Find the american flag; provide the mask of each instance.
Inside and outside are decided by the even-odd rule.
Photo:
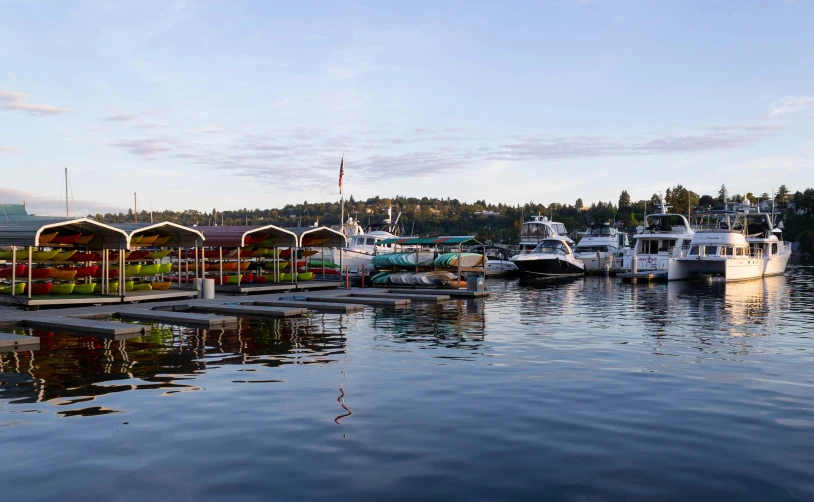
[[[343,187],[344,167],[344,156],[343,154],[340,166],[339,181],[339,185],[340,193],[344,192],[343,191]]]

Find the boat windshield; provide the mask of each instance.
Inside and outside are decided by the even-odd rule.
[[[594,237],[605,236],[610,236],[613,234],[612,230],[613,230],[610,226],[604,225],[592,225],[588,227],[585,235]]]
[[[564,224],[560,223],[553,223],[551,224],[553,228],[558,234],[563,236],[567,235],[567,231]]]
[[[533,222],[522,224],[521,233],[523,236],[536,237],[542,238],[551,236],[551,232],[548,225],[541,223]]]
[[[684,229],[687,225],[685,218],[680,215],[648,215],[645,219],[645,230],[656,232],[669,232],[676,230]]]
[[[567,246],[562,241],[556,240],[542,240],[532,252],[532,253],[551,254],[567,255],[569,254]]]
[[[736,212],[721,212],[700,213],[695,219],[696,227],[700,230],[742,230],[743,226],[742,222]]]
[[[760,234],[767,234],[771,233],[772,228],[770,216],[765,213],[750,213],[743,215],[747,228],[747,234],[751,235]]]

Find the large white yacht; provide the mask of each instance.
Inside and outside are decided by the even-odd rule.
[[[400,213],[394,223],[392,220],[392,210],[388,208],[387,216],[381,223],[376,225],[380,229],[365,231],[353,218],[349,217],[341,230],[347,239],[347,247],[340,249],[325,249],[325,256],[318,254],[314,256],[315,260],[326,260],[343,266],[342,274],[347,268],[351,275],[357,275],[362,273],[369,274],[372,269],[371,261],[376,254],[393,252],[392,244],[378,244],[382,240],[400,237],[395,233]]]
[[[622,267],[624,255],[630,245],[628,233],[620,232],[608,223],[589,225],[584,235],[574,249],[574,255],[584,262],[586,270],[590,272],[595,272],[615,270]]]
[[[536,248],[539,242],[546,239],[559,237],[563,239],[573,248],[574,243],[567,235],[567,231],[563,223],[549,221],[547,217],[543,216],[534,216],[532,220],[523,223],[520,232],[520,239],[519,254],[525,254],[530,252]]]
[[[747,239],[745,222],[735,210],[715,210],[697,213],[696,231],[689,245],[681,248],[674,248],[674,258],[668,263],[668,281],[691,279],[700,276],[715,276],[723,278],[726,282],[759,278],[763,275],[765,265],[762,250],[751,247]]]
[[[744,199],[738,210],[738,214],[744,221],[746,233],[746,239],[750,246],[752,254],[756,254],[758,251],[762,252],[764,264],[763,276],[780,275],[784,273],[791,255],[791,247],[782,240],[782,234],[780,229],[774,227],[770,213],[761,213],[753,207],[748,199]]]
[[[674,248],[680,249],[689,244],[695,232],[684,215],[668,212],[669,207],[662,197],[661,204],[661,212],[645,216],[644,225],[637,227],[637,232],[633,237],[633,248],[624,255],[623,268],[643,272],[659,271],[667,273],[669,261],[672,257]]]
[[[529,253],[515,256],[513,261],[519,269],[523,279],[545,279],[571,277],[585,275],[585,266],[582,261],[576,258],[569,243],[561,235],[541,240],[535,248]]]

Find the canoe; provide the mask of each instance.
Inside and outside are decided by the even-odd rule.
[[[143,237],[143,235],[136,235],[131,238],[130,243],[132,245],[139,244],[141,241]]]
[[[244,238],[244,245],[246,246],[255,245],[259,244],[269,237],[267,233],[262,235],[249,235]]]
[[[168,290],[170,287],[172,283],[171,282],[155,281],[153,282],[152,283],[152,289],[155,290]]]
[[[146,259],[150,259],[159,260],[164,258],[170,254],[171,250],[166,250],[164,251],[154,251],[149,253],[146,257]]]
[[[17,261],[28,261],[28,250],[17,250],[16,255]],[[5,260],[12,261],[12,251],[0,251],[0,260]]]
[[[170,272],[172,268],[172,264],[170,263],[166,263],[164,264],[160,264],[158,273],[161,274],[169,273]]]
[[[58,235],[49,242],[52,244],[72,244],[82,237],[82,233],[72,233],[74,234],[62,235]]]
[[[132,264],[130,265],[126,265],[125,268],[125,273],[128,277],[129,276],[137,275],[141,269],[142,266],[139,264]],[[111,270],[118,270],[119,267],[111,267]]]
[[[113,278],[118,277],[119,271],[116,269],[112,269],[112,268],[108,270],[108,278]],[[93,277],[100,278],[102,277],[102,271],[101,267],[98,267],[97,270],[93,276]]]
[[[57,248],[56,250],[46,251],[36,251],[32,253],[32,259],[35,261],[48,261],[53,260],[60,251]]]
[[[9,267],[4,267],[0,268],[0,277],[12,277],[12,266],[7,266]],[[15,273],[17,278],[19,278],[25,273],[26,269],[26,265],[22,264],[16,265]]]
[[[32,268],[31,273],[32,279],[46,279],[50,277],[52,269],[50,268]]]
[[[68,250],[66,251],[60,251],[53,259],[53,261],[67,261],[78,251],[74,250]]]
[[[73,289],[72,294],[93,294],[96,284],[92,283],[84,283],[82,284],[76,284]]]
[[[153,245],[158,238],[159,238],[159,234],[153,234],[151,235],[142,235],[142,237],[139,243],[140,245],[144,246],[149,245]]]
[[[308,281],[313,280],[314,276],[314,272],[305,272],[301,273],[298,273],[297,276],[299,281]]]
[[[75,287],[75,283],[64,283],[60,284],[53,284],[49,294],[60,295],[71,294]]]
[[[74,244],[79,245],[86,245],[92,241],[95,235],[91,234],[87,235],[84,234],[74,242]]]
[[[134,284],[133,290],[138,291],[152,290],[153,289],[150,283],[140,283],[138,284]]]
[[[44,244],[49,243],[58,235],[58,232],[52,232],[50,233],[44,233],[40,235],[38,241],[40,245]]]
[[[109,281],[108,287],[108,291],[113,294],[118,293],[119,283],[118,279],[114,281]]]
[[[36,283],[32,284],[31,289],[31,295],[42,295],[49,294],[51,291],[53,283],[49,282],[43,283]]]
[[[136,275],[142,276],[146,276],[155,275],[159,273],[160,264],[152,264],[150,265],[142,265],[139,271]]]
[[[14,285],[14,295],[22,295],[25,291],[26,283],[19,282]],[[7,295],[12,295],[12,285],[7,285],[9,286],[4,286],[0,287],[0,294]]]
[[[56,270],[69,271],[73,270],[77,272],[75,277],[91,277],[95,275],[100,268],[101,267],[95,266],[89,266],[85,267],[71,267],[59,269],[53,269]]]
[[[50,278],[57,280],[71,280],[75,278],[77,274],[77,269],[70,270],[64,269],[60,269],[54,268],[56,269],[51,269]]]
[[[263,248],[259,248],[257,251],[256,256],[267,257],[272,257],[279,256],[281,250],[277,249]]]
[[[133,261],[142,260],[151,254],[151,251],[146,251],[138,250],[136,251],[131,251],[126,258],[127,261]]]
[[[102,257],[101,253],[91,252],[76,252],[70,257],[70,261],[80,262],[101,261]]]

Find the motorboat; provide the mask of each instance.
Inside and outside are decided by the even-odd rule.
[[[747,231],[746,222],[736,210],[713,210],[700,212],[696,216],[695,232],[688,246],[674,248],[673,256],[668,265],[668,281],[692,279],[698,277],[718,277],[728,282],[753,279],[762,277],[765,265],[762,249],[751,246],[747,239]]]
[[[560,238],[564,240],[573,248],[574,243],[567,235],[567,230],[563,223],[549,221],[547,217],[538,215],[533,217],[533,219],[522,224],[520,234],[519,254],[525,254],[530,252],[535,249],[542,240],[552,238]]]
[[[762,252],[764,264],[763,276],[780,275],[784,273],[791,255],[791,246],[782,240],[782,230],[774,227],[770,213],[763,213],[753,207],[748,199],[745,199],[737,210],[739,215],[745,222],[746,239],[750,246],[750,252],[756,255],[758,251]]]
[[[624,269],[640,272],[667,272],[669,261],[672,257],[674,248],[680,249],[689,244],[695,232],[684,215],[668,212],[671,206],[667,206],[662,197],[661,206],[661,212],[647,215],[645,217],[643,225],[637,227],[637,233],[632,237],[633,241],[632,249],[625,254],[622,265]]]
[[[574,249],[575,256],[584,262],[586,271],[593,272],[605,272],[622,268],[624,255],[630,246],[628,233],[621,232],[608,223],[589,225],[582,238]]]
[[[511,260],[512,254],[508,247],[499,245],[488,245],[484,248],[487,260],[485,265],[485,269],[484,273],[486,277],[508,276],[517,274],[519,270],[516,264]],[[469,249],[470,252],[477,252],[482,251],[482,248],[476,246]]]
[[[530,253],[515,256],[513,261],[524,279],[540,279],[582,276],[585,272],[585,265],[580,259],[576,258],[570,245],[566,239],[558,236],[542,240]]]

